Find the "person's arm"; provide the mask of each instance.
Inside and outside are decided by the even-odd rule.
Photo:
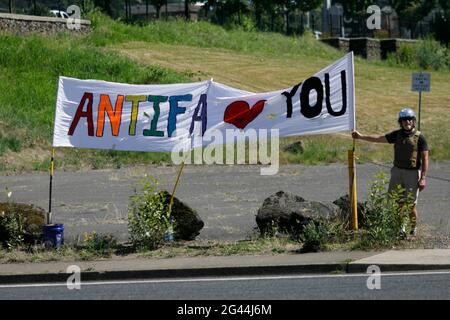
[[[421,155],[422,163],[421,174],[419,182],[419,191],[422,191],[426,186],[426,176],[428,169],[429,160],[428,155],[428,151],[422,151],[420,157]]]
[[[358,131],[354,131],[353,133],[352,131],[352,137],[355,139],[359,139],[371,142],[382,143],[388,143],[388,141],[384,135],[380,136],[376,136],[364,135],[360,134]]]

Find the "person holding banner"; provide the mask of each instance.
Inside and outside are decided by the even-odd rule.
[[[373,142],[394,144],[394,165],[391,170],[391,174],[389,186],[389,191],[395,190],[397,185],[401,185],[407,192],[412,194],[414,201],[413,207],[410,214],[411,222],[411,236],[417,236],[417,206],[418,194],[426,187],[426,176],[428,168],[428,153],[429,151],[427,142],[423,134],[415,128],[416,122],[416,116],[413,110],[409,108],[405,108],[400,111],[398,118],[400,129],[381,136],[361,135],[357,130],[352,133],[352,138]],[[406,231],[403,228],[402,233]]]

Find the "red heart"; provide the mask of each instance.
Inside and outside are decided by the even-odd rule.
[[[266,100],[260,100],[254,104],[251,109],[249,105],[246,101],[236,101],[228,105],[224,113],[224,121],[233,125],[240,129],[244,128],[258,116],[263,110]]]

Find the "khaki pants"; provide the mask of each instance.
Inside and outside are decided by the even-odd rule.
[[[420,170],[414,170],[404,169],[398,168],[394,166],[391,170],[391,174],[389,186],[389,191],[394,191],[397,189],[397,185],[400,185],[406,190],[404,195],[406,199],[407,193],[411,193],[413,197],[414,204],[417,204],[418,195],[419,193],[418,184],[420,177]]]

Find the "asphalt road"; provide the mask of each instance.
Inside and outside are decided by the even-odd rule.
[[[255,216],[264,199],[280,190],[291,192],[299,195],[308,200],[332,202],[347,193],[348,185],[348,171],[345,165],[338,164],[322,166],[285,165],[281,167],[277,175],[269,176],[260,176],[260,166],[241,165],[229,166],[186,166],[176,196],[196,210],[204,221],[205,225],[197,239],[214,240],[238,240],[245,239],[254,234],[256,226]],[[127,224],[127,209],[128,201],[139,181],[147,174],[156,177],[160,182],[160,187],[172,190],[176,177],[178,166],[150,166],[117,169],[113,170],[97,170],[82,172],[55,172],[53,183],[53,223],[65,223],[65,241],[75,241],[85,232],[112,233],[120,240],[128,239]],[[419,195],[419,222],[450,236],[450,163],[431,163],[427,188]],[[45,172],[10,176],[0,176],[0,191],[6,187],[13,191],[12,197],[14,201],[34,204],[48,210],[48,200],[49,178]],[[378,172],[383,171],[389,174],[389,169],[372,164],[357,165],[358,199],[367,199],[368,186]],[[1,202],[5,195],[0,195]]]
[[[325,299],[356,299],[360,300],[371,299],[396,300],[401,299],[450,299],[450,271],[434,272],[394,273],[382,273],[379,279],[369,279],[369,274],[315,275],[304,275],[222,278],[189,278],[183,279],[100,282],[83,282],[81,277],[81,288],[69,290],[65,284],[4,285],[0,285],[0,299],[29,299],[33,300],[52,299],[72,299],[99,300],[103,299],[188,300],[221,300],[223,305],[227,305],[226,300],[282,300]],[[187,305],[196,306],[192,302]],[[180,302],[180,307],[185,305]]]

